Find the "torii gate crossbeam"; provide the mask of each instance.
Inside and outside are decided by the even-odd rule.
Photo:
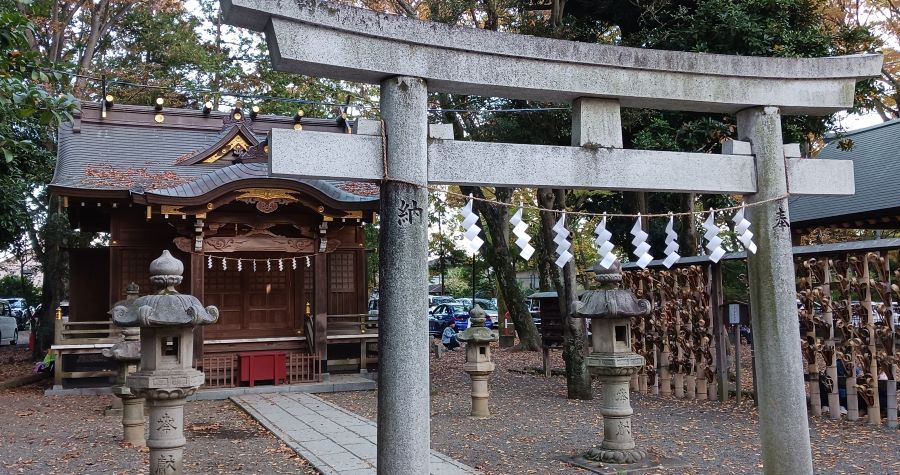
[[[274,131],[269,141],[273,172],[379,181],[386,165],[391,179],[381,186],[380,287],[380,364],[378,406],[378,473],[392,475],[429,473],[430,423],[426,330],[427,258],[427,196],[423,184],[455,182],[478,184],[745,193],[748,203],[765,202],[748,210],[759,249],[749,260],[753,325],[757,340],[760,433],[766,473],[813,474],[794,291],[788,209],[786,194],[852,194],[852,164],[799,159],[785,152],[780,127],[781,114],[828,114],[852,106],[856,80],[880,75],[881,55],[865,55],[811,59],[742,57],[626,48],[547,39],[436,24],[315,0],[221,0],[226,23],[265,32],[275,69],[323,77],[380,84],[387,150],[374,138]],[[427,95],[429,91],[573,102],[573,147],[528,146],[428,140]],[[718,156],[622,150],[620,108],[624,107],[736,113],[739,139],[750,143],[749,151]]]

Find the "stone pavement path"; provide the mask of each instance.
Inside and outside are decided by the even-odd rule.
[[[376,474],[376,424],[371,421],[312,395],[304,393],[275,393],[271,394],[248,395],[232,397],[233,401],[326,475]],[[460,463],[439,452],[433,451],[430,466],[432,475],[478,474],[476,470]]]

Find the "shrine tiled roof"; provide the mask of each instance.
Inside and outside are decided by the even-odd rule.
[[[293,182],[316,191],[335,201],[346,203],[370,203],[378,201],[378,186],[374,184],[330,180],[298,179],[270,176],[262,150],[268,129],[293,126],[289,118],[259,118],[256,123],[230,124],[218,112],[206,117],[199,111],[166,111],[168,121],[174,122],[163,127],[153,120],[152,108],[117,105],[110,113],[110,119],[100,119],[95,105],[86,104],[81,115],[74,122],[60,126],[58,140],[58,160],[51,187],[57,190],[78,190],[83,194],[95,190],[100,193],[113,192],[174,197],[193,197],[238,180],[273,180]],[[344,132],[333,120],[303,119],[304,130]],[[255,157],[242,164],[241,154],[211,149],[214,145],[218,147],[235,136],[232,146],[239,152],[252,152],[245,155]]]
[[[266,163],[240,163],[220,168],[189,182],[162,189],[149,190],[144,193],[151,195],[187,198],[198,197],[210,192],[225,183],[240,180],[262,178],[269,178],[268,167]],[[375,184],[327,180],[314,180],[308,179],[295,181],[311,186],[331,198],[343,202],[356,202],[371,201],[378,198],[378,188]]]
[[[833,160],[854,160],[855,195],[849,196],[792,196],[789,201],[789,214],[792,226],[802,228],[837,225],[861,228],[895,228],[900,226],[900,190],[888,177],[900,158],[897,146],[897,138],[900,134],[900,118],[877,125],[845,133],[839,137],[834,137],[818,155],[818,159]]]

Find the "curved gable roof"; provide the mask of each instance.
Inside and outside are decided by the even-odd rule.
[[[329,180],[303,180],[269,176],[267,162],[233,163],[229,159],[203,164],[234,137],[243,136],[254,147],[264,143],[267,130],[276,127],[293,127],[292,119],[260,115],[255,121],[223,125],[223,114],[213,113],[206,116],[199,111],[166,110],[167,120],[162,125],[153,120],[153,108],[116,105],[107,119],[101,119],[95,104],[86,104],[74,123],[60,125],[58,136],[58,160],[50,187],[59,193],[83,196],[123,195],[134,194],[162,197],[197,197],[235,181],[252,180],[291,186],[319,195],[342,208],[359,207],[372,210],[378,202],[377,186],[372,184]],[[345,132],[346,128],[331,120],[305,118],[303,124],[306,130]]]

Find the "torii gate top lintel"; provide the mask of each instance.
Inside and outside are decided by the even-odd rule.
[[[781,114],[828,114],[852,106],[855,81],[880,74],[882,55],[870,54],[820,58],[769,58],[641,49],[543,38],[434,23],[318,0],[221,0],[226,23],[266,32],[275,69],[296,70],[315,76],[377,84],[391,75],[425,78],[431,91],[550,101],[571,101],[579,97],[617,98],[622,106],[693,111],[730,112],[757,105],[779,106]]]

